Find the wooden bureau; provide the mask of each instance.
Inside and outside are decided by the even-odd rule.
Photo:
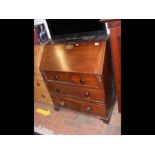
[[[109,44],[109,37],[107,36],[104,40],[100,41],[71,43],[55,44],[49,43],[45,46],[44,51],[41,62],[40,69],[41,73],[53,102],[54,108],[55,110],[59,110],[61,106],[62,107],[71,109],[92,115],[96,116],[100,118],[106,122],[109,122],[114,105],[115,101],[115,83],[114,83],[112,66],[111,57],[111,52]]]
[[[37,101],[44,102],[42,103],[52,104],[52,101],[50,97],[44,82],[39,69],[40,63],[42,57],[44,46],[45,45],[34,45],[34,100]]]

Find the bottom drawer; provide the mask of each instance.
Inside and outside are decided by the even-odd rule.
[[[83,112],[88,113],[94,115],[105,116],[105,105],[103,104],[97,104],[89,101],[89,102],[87,101],[79,100],[71,98],[58,96],[52,96],[53,103],[58,106],[67,108]]]

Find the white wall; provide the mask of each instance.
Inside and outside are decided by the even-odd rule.
[[[107,34],[110,35],[110,31],[108,27],[108,23],[105,23]]]

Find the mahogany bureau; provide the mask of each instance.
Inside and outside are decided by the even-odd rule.
[[[100,41],[69,43],[53,44],[49,43],[44,47],[44,51],[41,62],[40,66],[40,70],[43,78],[53,102],[54,109],[58,111],[62,107],[71,109],[98,117],[107,123],[109,122],[111,115],[115,102],[115,85],[113,77],[112,63],[111,58],[111,52],[109,44],[109,37],[107,36],[104,40]]]

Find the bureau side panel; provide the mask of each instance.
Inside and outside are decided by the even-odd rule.
[[[104,62],[103,71],[103,82],[105,93],[105,97],[106,103],[105,101],[106,107],[106,113],[107,117],[111,115],[111,113],[112,113],[116,98],[116,90],[114,78],[114,74],[112,64],[112,58],[110,45],[110,41],[108,39],[106,46],[105,58]]]

